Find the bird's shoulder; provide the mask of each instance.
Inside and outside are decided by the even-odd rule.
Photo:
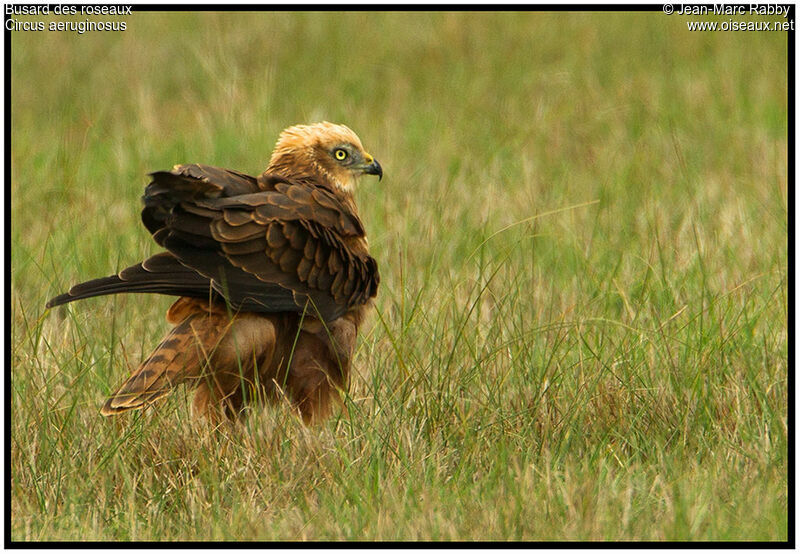
[[[258,188],[257,178],[239,171],[203,164],[191,163],[193,164],[178,164],[168,171],[158,171],[150,173],[151,182],[148,186],[148,192],[154,194],[161,192],[171,193],[182,192],[196,192],[208,197],[231,196],[256,192]]]
[[[158,171],[150,173],[151,181],[147,186],[143,198],[145,207],[144,220],[151,231],[162,226],[150,219],[162,219],[177,206],[193,206],[213,210],[222,215],[227,213],[229,219],[246,213],[263,222],[281,220],[303,222],[306,226],[326,228],[337,233],[347,240],[365,236],[365,229],[356,211],[355,204],[350,198],[340,198],[332,185],[316,178],[302,175],[289,177],[267,172],[255,177],[239,171],[196,163],[175,165],[170,171]]]

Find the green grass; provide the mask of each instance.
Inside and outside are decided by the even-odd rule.
[[[123,33],[14,33],[12,37],[11,278],[11,538],[15,540],[788,540],[787,34],[783,33],[689,33],[684,18],[657,13],[353,14],[135,14]],[[264,169],[278,132],[288,125],[322,119],[349,124],[386,169],[383,183],[363,180],[357,199],[382,276],[375,315],[361,336],[346,410],[325,425],[306,429],[285,406],[265,407],[238,426],[214,432],[192,419],[185,392],[142,414],[108,421],[97,413],[105,397],[152,348],[168,327],[163,317],[171,299],[130,295],[92,299],[46,313],[44,302],[77,281],[108,274],[158,251],[137,218],[146,172],[185,162],[209,163],[256,173]]]

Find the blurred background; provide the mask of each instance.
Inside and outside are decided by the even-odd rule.
[[[423,257],[417,269],[436,263],[456,269],[475,246],[473,234],[445,232],[463,227],[491,232],[538,213],[596,200],[601,204],[559,216],[561,236],[541,236],[540,253],[551,247],[562,254],[593,237],[602,241],[588,256],[612,256],[611,264],[641,235],[643,242],[630,249],[643,255],[658,230],[695,252],[690,221],[722,262],[735,262],[730,277],[709,270],[710,279],[734,278],[752,269],[753,257],[786,252],[773,239],[785,232],[787,97],[785,33],[688,33],[684,19],[656,13],[623,14],[369,13],[140,13],[126,19],[126,32],[17,32],[12,34],[12,203],[15,274],[47,247],[75,262],[110,269],[118,252],[126,253],[122,264],[147,252],[151,242],[138,223],[137,204],[148,172],[186,162],[204,162],[256,173],[264,169],[279,131],[292,124],[325,119],[350,125],[387,168],[385,184],[365,183],[358,198],[375,247],[389,263],[405,249]],[[47,295],[71,281],[82,268],[62,268]],[[761,220],[750,236],[744,220]]]
[[[359,499],[399,506],[385,524],[332,502],[331,513],[363,525],[303,528],[310,538],[474,538],[485,505],[498,505],[519,489],[530,498],[565,495],[545,517],[536,502],[517,504],[514,518],[486,523],[487,537],[550,539],[786,538],[786,487],[788,50],[785,32],[689,32],[683,16],[652,13],[353,13],[141,13],[93,18],[127,22],[125,32],[11,32],[11,188],[12,436],[12,532],[18,538],[80,536],[80,528],[99,538],[152,538],[158,528],[113,526],[131,514],[149,522],[152,496],[127,498],[107,473],[132,474],[147,460],[95,468],[103,478],[90,485],[72,477],[59,452],[86,452],[91,468],[119,435],[95,414],[104,397],[161,337],[169,298],[131,295],[86,301],[47,315],[43,302],[79,281],[112,273],[158,251],[138,219],[146,173],[194,161],[257,174],[265,168],[279,132],[288,125],[326,120],[349,125],[385,168],[383,182],[363,179],[356,198],[383,278],[374,323],[363,336],[348,406],[367,415],[354,424],[353,465],[329,492],[372,474],[362,464],[390,465],[383,448],[412,452],[403,467],[439,463],[434,473],[414,470]],[[49,516],[46,506],[107,497],[105,507]],[[381,496],[439,486],[448,493],[422,504]],[[160,529],[170,537],[225,538],[225,533],[197,518],[196,532]],[[303,537],[286,521],[243,535],[254,538]],[[465,487],[443,486],[458,463],[474,464],[454,478]],[[460,496],[486,471],[492,476],[474,496]],[[431,506],[446,513],[452,526],[436,526]],[[256,517],[242,502],[241,522]],[[588,513],[577,498],[596,498]],[[155,445],[153,458],[163,457],[167,445]],[[488,468],[503,466],[511,473],[494,475]],[[240,462],[257,473],[257,462]]]

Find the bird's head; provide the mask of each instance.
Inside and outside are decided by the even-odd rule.
[[[287,128],[281,133],[272,155],[267,172],[275,172],[288,177],[309,177],[318,178],[333,185],[343,193],[352,193],[358,178],[365,174],[382,176],[382,169],[378,161],[365,151],[358,136],[348,127],[327,122],[322,122],[309,125],[298,125]]]

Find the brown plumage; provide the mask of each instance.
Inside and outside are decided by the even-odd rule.
[[[365,230],[358,216],[353,195],[356,179],[364,174],[383,176],[381,166],[364,150],[358,137],[346,126],[323,123],[290,127],[281,134],[267,170],[257,178],[230,170],[196,164],[175,166],[172,171],[154,172],[143,197],[142,221],[157,243],[166,250],[114,275],[81,283],[48,302],[48,308],[87,297],[126,292],[145,292],[180,296],[168,311],[167,320],[174,326],[157,348],[106,402],[100,413],[108,416],[151,404],[181,384],[197,387],[194,404],[201,413],[237,415],[248,400],[287,395],[308,422],[326,417],[347,381],[358,329],[377,290],[379,279],[376,261],[369,255]]]

